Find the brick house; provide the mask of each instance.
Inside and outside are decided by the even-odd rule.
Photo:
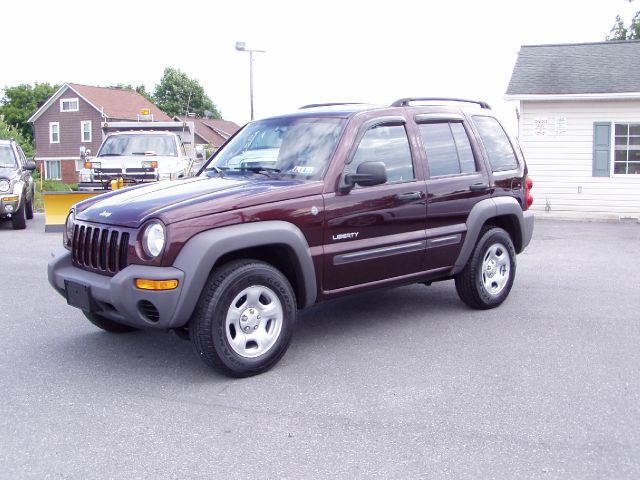
[[[103,122],[116,121],[135,121],[140,119],[141,109],[147,109],[151,112],[149,120],[160,121],[171,121],[171,118],[144,97],[135,91],[119,88],[107,88],[65,83],[47,102],[27,120],[33,125],[35,152],[35,160],[41,173],[45,179],[61,180],[65,183],[78,183],[78,173],[82,166],[80,158],[80,147],[85,147],[96,153],[103,139],[102,128]]]
[[[174,121],[193,121],[195,130],[195,145],[204,145],[208,150],[215,151],[231,136],[240,128],[235,122],[219,119],[213,119],[189,117],[175,116]]]

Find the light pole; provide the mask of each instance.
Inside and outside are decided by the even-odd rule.
[[[250,49],[246,49],[246,42],[236,42],[235,49],[238,51],[247,52],[249,53],[250,67],[250,104],[251,120],[254,120],[253,90],[253,53],[265,53],[265,50]]]

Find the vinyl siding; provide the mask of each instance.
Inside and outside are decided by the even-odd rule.
[[[539,102],[521,101],[521,117],[519,127],[520,142],[534,183],[533,195],[535,200],[532,209],[541,212],[570,216],[599,218],[640,217],[640,175],[593,177],[593,148],[594,122],[640,123],[640,101],[621,101]],[[540,127],[540,122],[543,118],[548,121],[546,130]],[[563,118],[567,121],[558,128],[557,118]]]
[[[101,114],[75,93],[71,90],[66,90],[59,99],[52,103],[50,107],[35,121],[33,125],[36,154],[36,158],[79,158],[79,146],[84,146],[96,152],[100,145],[102,138],[101,127],[102,123]],[[75,112],[60,112],[60,99],[79,98],[79,110]],[[81,121],[92,120],[92,142],[81,142]],[[59,122],[60,142],[55,144],[49,142],[49,122]]]

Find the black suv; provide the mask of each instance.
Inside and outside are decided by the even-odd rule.
[[[516,257],[529,244],[533,229],[531,183],[522,154],[483,101],[470,108],[450,99],[402,99],[387,107],[352,104],[313,105],[287,115],[255,121],[242,128],[206,163],[195,178],[126,188],[86,200],[73,207],[67,219],[62,248],[49,263],[49,280],[53,287],[98,327],[117,333],[143,328],[172,329],[191,340],[197,353],[208,365],[235,377],[267,371],[284,354],[292,336],[297,310],[323,300],[369,289],[419,282],[424,283],[453,279],[459,296],[470,308],[495,308],[507,298],[515,279]]]
[[[10,219],[14,229],[26,229],[26,219],[33,219],[33,203],[35,196],[35,186],[31,174],[37,165],[31,160],[27,160],[20,146],[13,140],[0,140],[0,219]]]

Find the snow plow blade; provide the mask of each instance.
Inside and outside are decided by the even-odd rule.
[[[42,196],[45,210],[45,232],[62,232],[64,227],[67,216],[71,207],[77,203],[88,198],[104,193],[106,192],[104,191],[91,192],[85,191],[81,192],[77,191],[62,191],[42,192]]]

